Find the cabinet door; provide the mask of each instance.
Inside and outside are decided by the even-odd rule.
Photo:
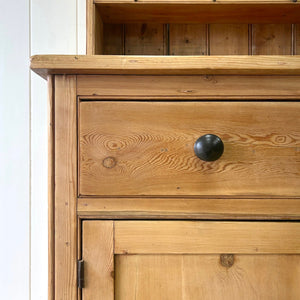
[[[300,224],[284,222],[217,222],[183,221],[83,221],[82,256],[85,263],[85,282],[82,291],[82,299],[128,300],[137,299],[145,300],[152,299],[174,300],[179,299],[231,299],[300,299]]]

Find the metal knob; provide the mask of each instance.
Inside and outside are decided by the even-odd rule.
[[[214,161],[218,159],[222,156],[224,149],[224,145],[220,137],[217,136],[213,134],[207,134],[202,136],[198,139],[197,140],[194,145],[194,151],[197,157],[205,161]]]

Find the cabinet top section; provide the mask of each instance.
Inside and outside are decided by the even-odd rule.
[[[37,55],[31,57],[31,69],[36,73],[44,78],[48,75],[57,74],[87,74],[128,75],[202,75],[208,74],[231,75],[300,75],[300,56],[234,56],[130,56],[108,55]]]
[[[141,22],[170,23],[265,23],[300,23],[300,5],[299,0],[203,0],[122,0],[94,0],[95,7],[98,11],[99,15],[104,23],[130,23]]]

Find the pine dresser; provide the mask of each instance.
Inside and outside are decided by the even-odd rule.
[[[87,56],[38,55],[31,58],[31,69],[48,80],[49,100],[49,300],[134,300],[183,300],[300,299],[300,102],[300,5],[297,1],[279,0],[188,0],[87,0]]]

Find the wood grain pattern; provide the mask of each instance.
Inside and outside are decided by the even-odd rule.
[[[77,276],[76,272],[77,266],[77,225],[76,206],[77,184],[77,164],[76,160],[77,154],[76,113],[76,76],[55,76],[55,103],[54,107],[55,119],[55,156],[54,160],[55,164],[55,230],[55,299],[61,299],[68,300],[77,298]]]
[[[104,218],[152,219],[244,219],[276,219],[287,220],[300,218],[300,199],[230,199],[223,199],[211,198],[207,199],[171,198],[105,198],[78,198],[78,214],[83,217],[94,217],[100,215]]]
[[[112,98],[119,99],[130,99],[134,98],[139,99],[143,98],[152,99],[161,99],[173,101],[175,99],[222,99],[236,99],[240,100],[245,99],[249,100],[266,99],[279,99],[283,101],[287,99],[299,99],[300,95],[300,77],[296,76],[236,76],[214,75],[210,76],[206,75],[202,76],[121,76],[116,75],[112,76],[98,75],[90,76],[82,75],[78,77],[77,94],[83,96],[87,96],[90,100],[91,96],[104,99]]]
[[[210,55],[248,55],[248,24],[209,24],[210,42]]]
[[[166,45],[164,33],[164,24],[146,23],[141,23],[139,24],[125,24],[125,55],[161,55],[166,54]]]
[[[82,300],[98,299],[113,300],[114,298],[114,244],[113,221],[83,221],[83,250],[82,257],[84,261],[85,283],[84,281],[85,286],[82,290]]]
[[[207,56],[146,56],[88,55],[84,56],[80,55],[40,55],[31,57],[31,69],[41,76],[46,78],[50,74],[86,74],[93,75],[97,74],[134,75],[199,75],[223,75],[227,74],[236,75],[300,75],[300,56]]]
[[[153,3],[163,4],[167,4],[178,3],[182,4],[186,3],[189,4],[193,3],[198,4],[207,3],[211,3],[211,0],[139,0],[140,3],[148,3],[155,4]],[[239,3],[257,3],[255,4],[262,3],[290,3],[290,1],[288,0],[239,0],[235,1],[231,0],[219,0],[216,2],[221,3],[226,3],[230,4]],[[113,4],[132,3],[137,2],[134,0],[94,0],[94,3],[107,4]]]
[[[87,55],[94,55],[95,53],[95,8],[94,1],[92,0],[87,0],[86,3],[86,24],[87,28],[86,33],[86,43],[87,41],[86,51]]]
[[[94,26],[94,54],[103,54],[104,43],[103,36],[103,23],[99,10],[95,9],[94,12],[94,19],[95,17]]]
[[[48,300],[54,300],[54,296],[55,268],[55,236],[54,238],[55,230],[55,192],[54,194],[55,183],[54,179],[55,175],[55,167],[54,130],[55,132],[54,123],[54,95],[55,97],[54,83],[55,79],[54,76],[49,76],[47,81],[48,85]]]
[[[181,286],[181,275],[182,265],[181,260],[178,260],[178,256],[167,256],[163,255],[159,256],[151,256],[147,255],[142,256],[136,255],[116,255],[116,274],[115,297],[116,300],[143,299],[182,299]]]
[[[111,23],[141,23],[145,22],[160,23],[203,23],[224,23],[222,24],[241,23],[247,24],[256,23],[299,23],[299,13],[300,7],[299,3],[293,3],[288,0],[279,1],[270,5],[271,0],[267,2],[261,1],[251,2],[248,0],[242,3],[238,1],[225,1],[222,3],[213,3],[213,1],[205,2],[194,0],[193,2],[189,1],[178,1],[171,4],[170,1],[161,2],[156,1],[145,3],[135,3],[111,1],[105,2],[96,1],[96,6],[101,12],[101,16],[104,22]]]
[[[79,138],[80,147],[79,162],[80,168],[79,195],[93,195],[128,196],[135,195],[194,196],[198,195],[239,196],[299,196],[300,154],[299,148],[300,142],[299,103],[254,102],[250,103],[236,102],[127,102],[104,102],[91,101],[80,103]],[[216,162],[204,162],[196,157],[193,149],[195,141],[201,136],[208,133],[213,133],[221,137],[225,146],[224,155]],[[114,163],[110,166],[105,165],[107,159],[113,159]]]
[[[220,255],[116,255],[116,300],[125,300],[138,299],[191,300],[201,299],[222,300],[259,299],[299,299],[300,291],[298,283],[300,276],[300,255],[235,255],[233,267],[227,268],[220,266]]]
[[[254,24],[252,27],[252,53],[255,55],[292,55],[292,28],[291,24]]]
[[[222,253],[241,254],[300,254],[300,223],[260,222],[216,222],[184,221],[115,221],[115,254],[218,254]]]
[[[294,44],[295,50],[294,50],[296,55],[300,55],[300,24],[296,24],[294,28],[295,32],[294,39],[295,37]]]
[[[169,29],[169,49],[170,55],[207,55],[207,26],[204,24],[170,24]]]
[[[120,24],[109,24],[105,23],[104,25],[103,23],[103,54],[106,55],[108,54],[113,55],[123,55],[124,53],[124,25]]]

